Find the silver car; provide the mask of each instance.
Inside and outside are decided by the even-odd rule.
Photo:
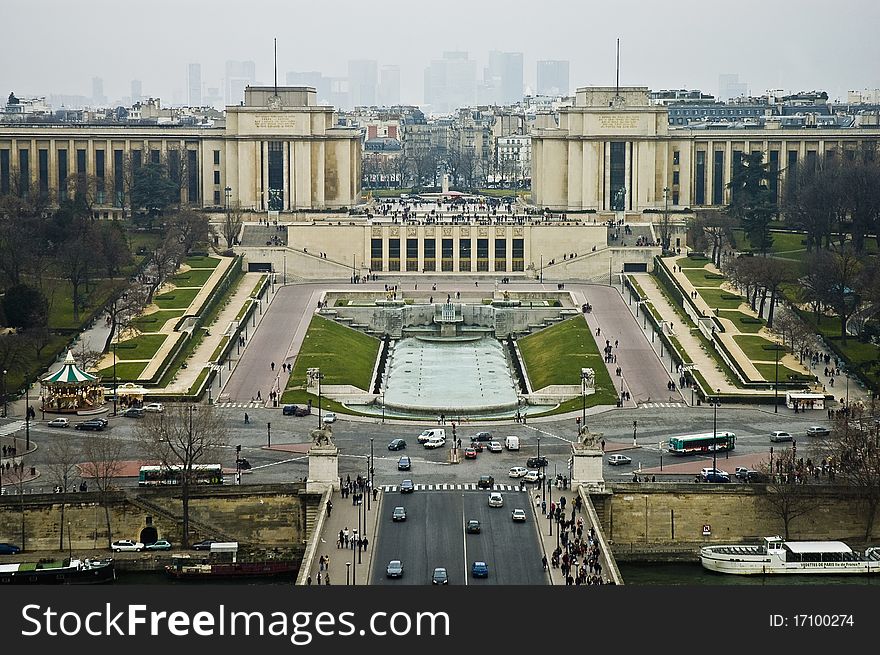
[[[386,576],[389,578],[399,578],[403,577],[404,567],[401,560],[391,560],[387,566],[386,571]]]

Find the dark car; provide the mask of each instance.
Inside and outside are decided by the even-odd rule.
[[[239,458],[236,463],[241,470],[248,470],[252,468],[252,466],[249,461],[245,458]]]
[[[398,506],[394,508],[392,515],[392,521],[396,522],[401,521],[406,521],[407,516],[405,508],[402,506]]]
[[[136,407],[132,407],[125,410],[122,414],[122,416],[130,418],[143,418],[147,412],[142,408]]]
[[[448,577],[446,569],[441,567],[438,567],[434,569],[432,576],[432,584],[437,585],[448,585]]]
[[[92,419],[75,424],[75,429],[79,430],[94,431],[103,431],[106,426],[102,421],[96,419]]]
[[[490,432],[482,431],[471,437],[471,443],[478,442],[488,442],[492,440],[492,436]]]
[[[730,476],[726,474],[718,473],[708,473],[705,477],[705,482],[716,483],[730,483],[731,481]]]
[[[286,416],[292,416],[301,417],[310,415],[310,410],[308,406],[289,405],[285,405],[282,410],[282,414]]]
[[[475,534],[479,534],[481,531],[481,524],[479,520],[469,520],[466,525],[466,533]]]
[[[549,462],[547,458],[543,456],[537,457],[531,457],[527,459],[526,467],[530,469],[535,469],[548,466]]]
[[[401,456],[398,461],[397,467],[399,471],[410,470],[411,468],[411,461],[410,457],[406,456]]]
[[[414,492],[414,485],[412,480],[403,480],[400,486],[400,493],[410,493]]]
[[[210,550],[212,544],[219,543],[214,539],[206,539],[196,543],[192,545],[192,549],[197,550]]]
[[[399,438],[394,440],[388,444],[388,451],[394,451],[404,449],[406,448],[406,444],[405,440]]]
[[[0,543],[0,554],[15,554],[19,553],[21,549],[19,547],[9,543]]]
[[[745,473],[743,479],[745,482],[760,483],[765,483],[769,481],[769,476],[766,474],[759,471],[754,470],[750,470]]]
[[[479,479],[477,484],[479,489],[491,489],[494,485],[494,477],[490,475],[481,475]]]
[[[472,573],[473,577],[478,578],[488,578],[489,572],[488,566],[486,562],[480,561],[474,561],[472,567]]]
[[[386,571],[387,577],[392,578],[401,578],[403,575],[403,570],[404,570],[402,562],[399,560],[391,560],[387,566]]]

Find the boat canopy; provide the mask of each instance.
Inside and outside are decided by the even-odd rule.
[[[796,554],[819,553],[850,553],[853,551],[845,543],[838,541],[803,541],[799,542],[785,542],[784,547],[791,552]]]

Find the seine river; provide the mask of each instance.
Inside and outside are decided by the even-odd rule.
[[[619,569],[626,585],[638,586],[672,586],[677,585],[700,586],[777,585],[880,585],[880,575],[851,575],[847,576],[811,575],[745,576],[720,574],[707,571],[698,563],[643,564],[619,563]]]

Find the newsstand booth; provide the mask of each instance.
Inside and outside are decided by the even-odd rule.
[[[821,393],[803,392],[786,392],[786,404],[788,408],[793,409],[796,407],[801,410],[811,410],[809,409],[821,410],[825,410],[825,395]]]

